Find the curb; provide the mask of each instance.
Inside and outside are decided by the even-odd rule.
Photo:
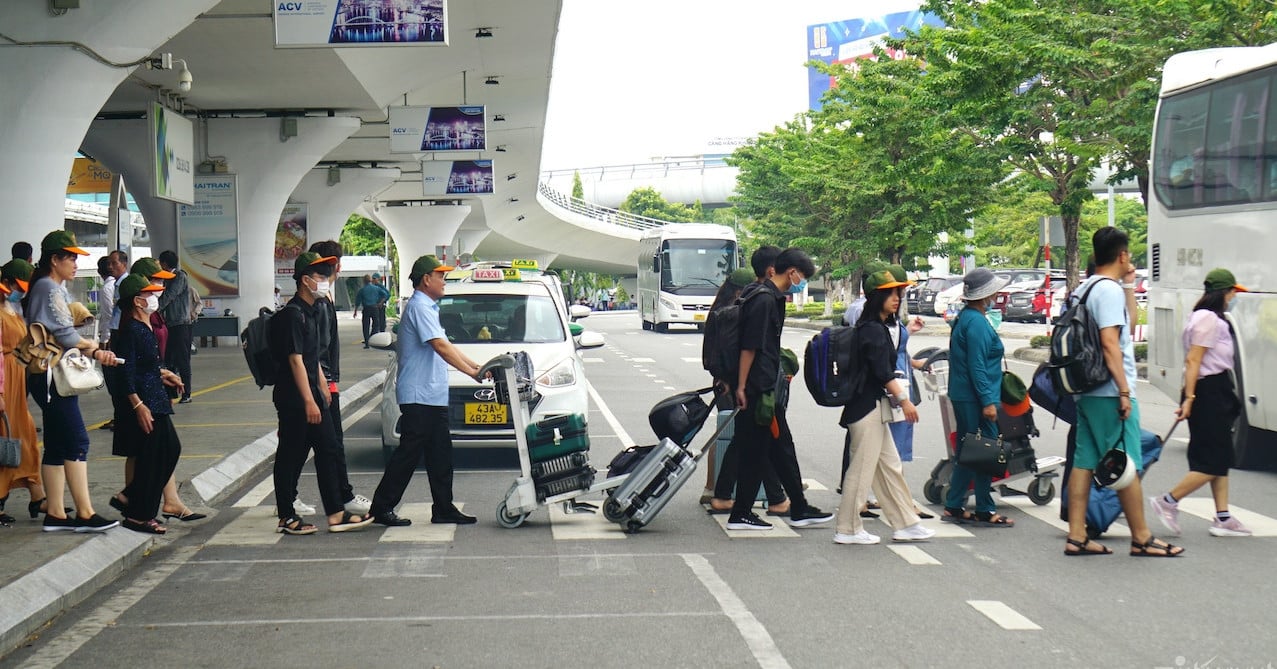
[[[1049,357],[1049,349],[1041,348],[1024,347],[1017,349],[1012,353],[1012,357],[1029,362],[1040,363],[1047,362]],[[1142,380],[1148,380],[1148,364],[1145,362],[1137,362],[1136,365],[1138,378]]]
[[[141,561],[155,542],[156,538],[122,529],[117,529],[85,542],[0,589],[0,658],[9,653],[61,611],[76,605]],[[206,506],[221,501],[245,479],[265,469],[274,454],[277,437],[273,431],[229,455],[191,479],[191,484]],[[362,401],[383,384],[387,372],[381,370],[346,389],[340,396],[344,405],[352,405]]]

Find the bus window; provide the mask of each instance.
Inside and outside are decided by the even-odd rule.
[[[1264,112],[1268,101],[1269,76],[1249,78],[1219,87],[1212,94],[1206,134],[1206,152],[1201,187],[1204,202],[1208,204],[1228,204],[1254,201],[1259,197],[1261,147],[1263,143]]]
[[[1209,92],[1199,91],[1176,96],[1163,101],[1156,131],[1156,141],[1157,151],[1154,158],[1154,183],[1156,194],[1166,207],[1173,209],[1195,206],[1194,192],[1198,190],[1198,180],[1203,171],[1203,163],[1207,107],[1209,100]]]

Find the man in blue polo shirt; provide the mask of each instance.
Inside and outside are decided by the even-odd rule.
[[[376,523],[389,526],[409,526],[412,520],[399,517],[394,510],[399,503],[423,452],[433,499],[432,524],[472,524],[476,519],[461,512],[453,503],[452,443],[448,420],[448,381],[445,363],[478,380],[480,366],[450,343],[440,322],[438,301],[445,294],[445,274],[454,268],[442,264],[433,254],[416,259],[409,277],[415,291],[404,308],[399,326],[398,351],[397,398],[401,412],[401,440],[387,464],[383,477],[374,494],[371,509]]]

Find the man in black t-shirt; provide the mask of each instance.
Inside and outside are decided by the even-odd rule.
[[[270,319],[269,347],[278,369],[273,396],[279,419],[278,442],[273,473],[279,522],[276,531],[288,534],[314,534],[317,529],[295,513],[293,503],[296,498],[299,474],[311,448],[315,449],[315,465],[320,494],[330,533],[364,528],[373,521],[372,515],[351,513],[343,508],[341,455],[328,406],[332,399],[326,378],[319,364],[318,299],[327,297],[336,262],[335,257],[305,252],[295,262],[296,295]]]
[[[782,404],[774,402],[774,415],[770,417],[760,414],[759,407],[765,405],[769,392],[773,399],[781,382],[780,353],[781,330],[783,326],[785,294],[801,292],[807,280],[816,270],[812,261],[801,249],[789,248],[777,255],[772,276],[760,284],[756,290],[765,293],[743,302],[741,318],[741,358],[736,393],[738,412],[735,425],[735,444],[741,448],[736,495],[726,528],[732,530],[769,530],[773,527],[751,511],[762,477],[761,463],[765,457],[770,461],[790,497],[791,504],[788,525],[803,527],[829,522],[834,516],[809,504],[804,496],[793,443]]]

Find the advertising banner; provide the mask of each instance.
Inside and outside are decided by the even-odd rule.
[[[479,160],[475,161],[422,161],[422,178],[424,195],[428,196],[474,194],[490,194],[494,193],[493,164],[492,160]]]
[[[235,174],[197,176],[194,181],[195,202],[191,205],[177,205],[178,253],[181,265],[195,284],[197,290],[203,297],[222,297],[237,296],[239,292],[238,255],[237,185]]]
[[[186,204],[194,204],[193,173],[194,142],[193,124],[190,120],[155,101],[149,105],[148,117],[150,132],[150,142],[153,158],[152,190],[155,197]]]
[[[847,64],[864,57],[873,57],[873,47],[880,45],[885,38],[899,38],[904,36],[906,30],[916,30],[924,25],[942,26],[941,21],[933,15],[917,10],[813,25],[807,27],[808,59],[831,63]],[[808,68],[810,109],[818,111],[821,107],[821,97],[832,87],[832,78],[813,68]]]
[[[389,107],[390,151],[394,153],[412,153],[486,150],[486,122],[485,107],[481,105],[439,107],[409,106]]]
[[[275,276],[293,277],[294,263],[299,255],[307,249],[307,205],[303,203],[287,203],[280,216],[275,237]]]
[[[76,157],[74,161],[66,192],[70,194],[94,194],[111,192],[112,172],[92,158]]]
[[[379,46],[448,45],[446,0],[275,0],[274,5],[275,47]]]

